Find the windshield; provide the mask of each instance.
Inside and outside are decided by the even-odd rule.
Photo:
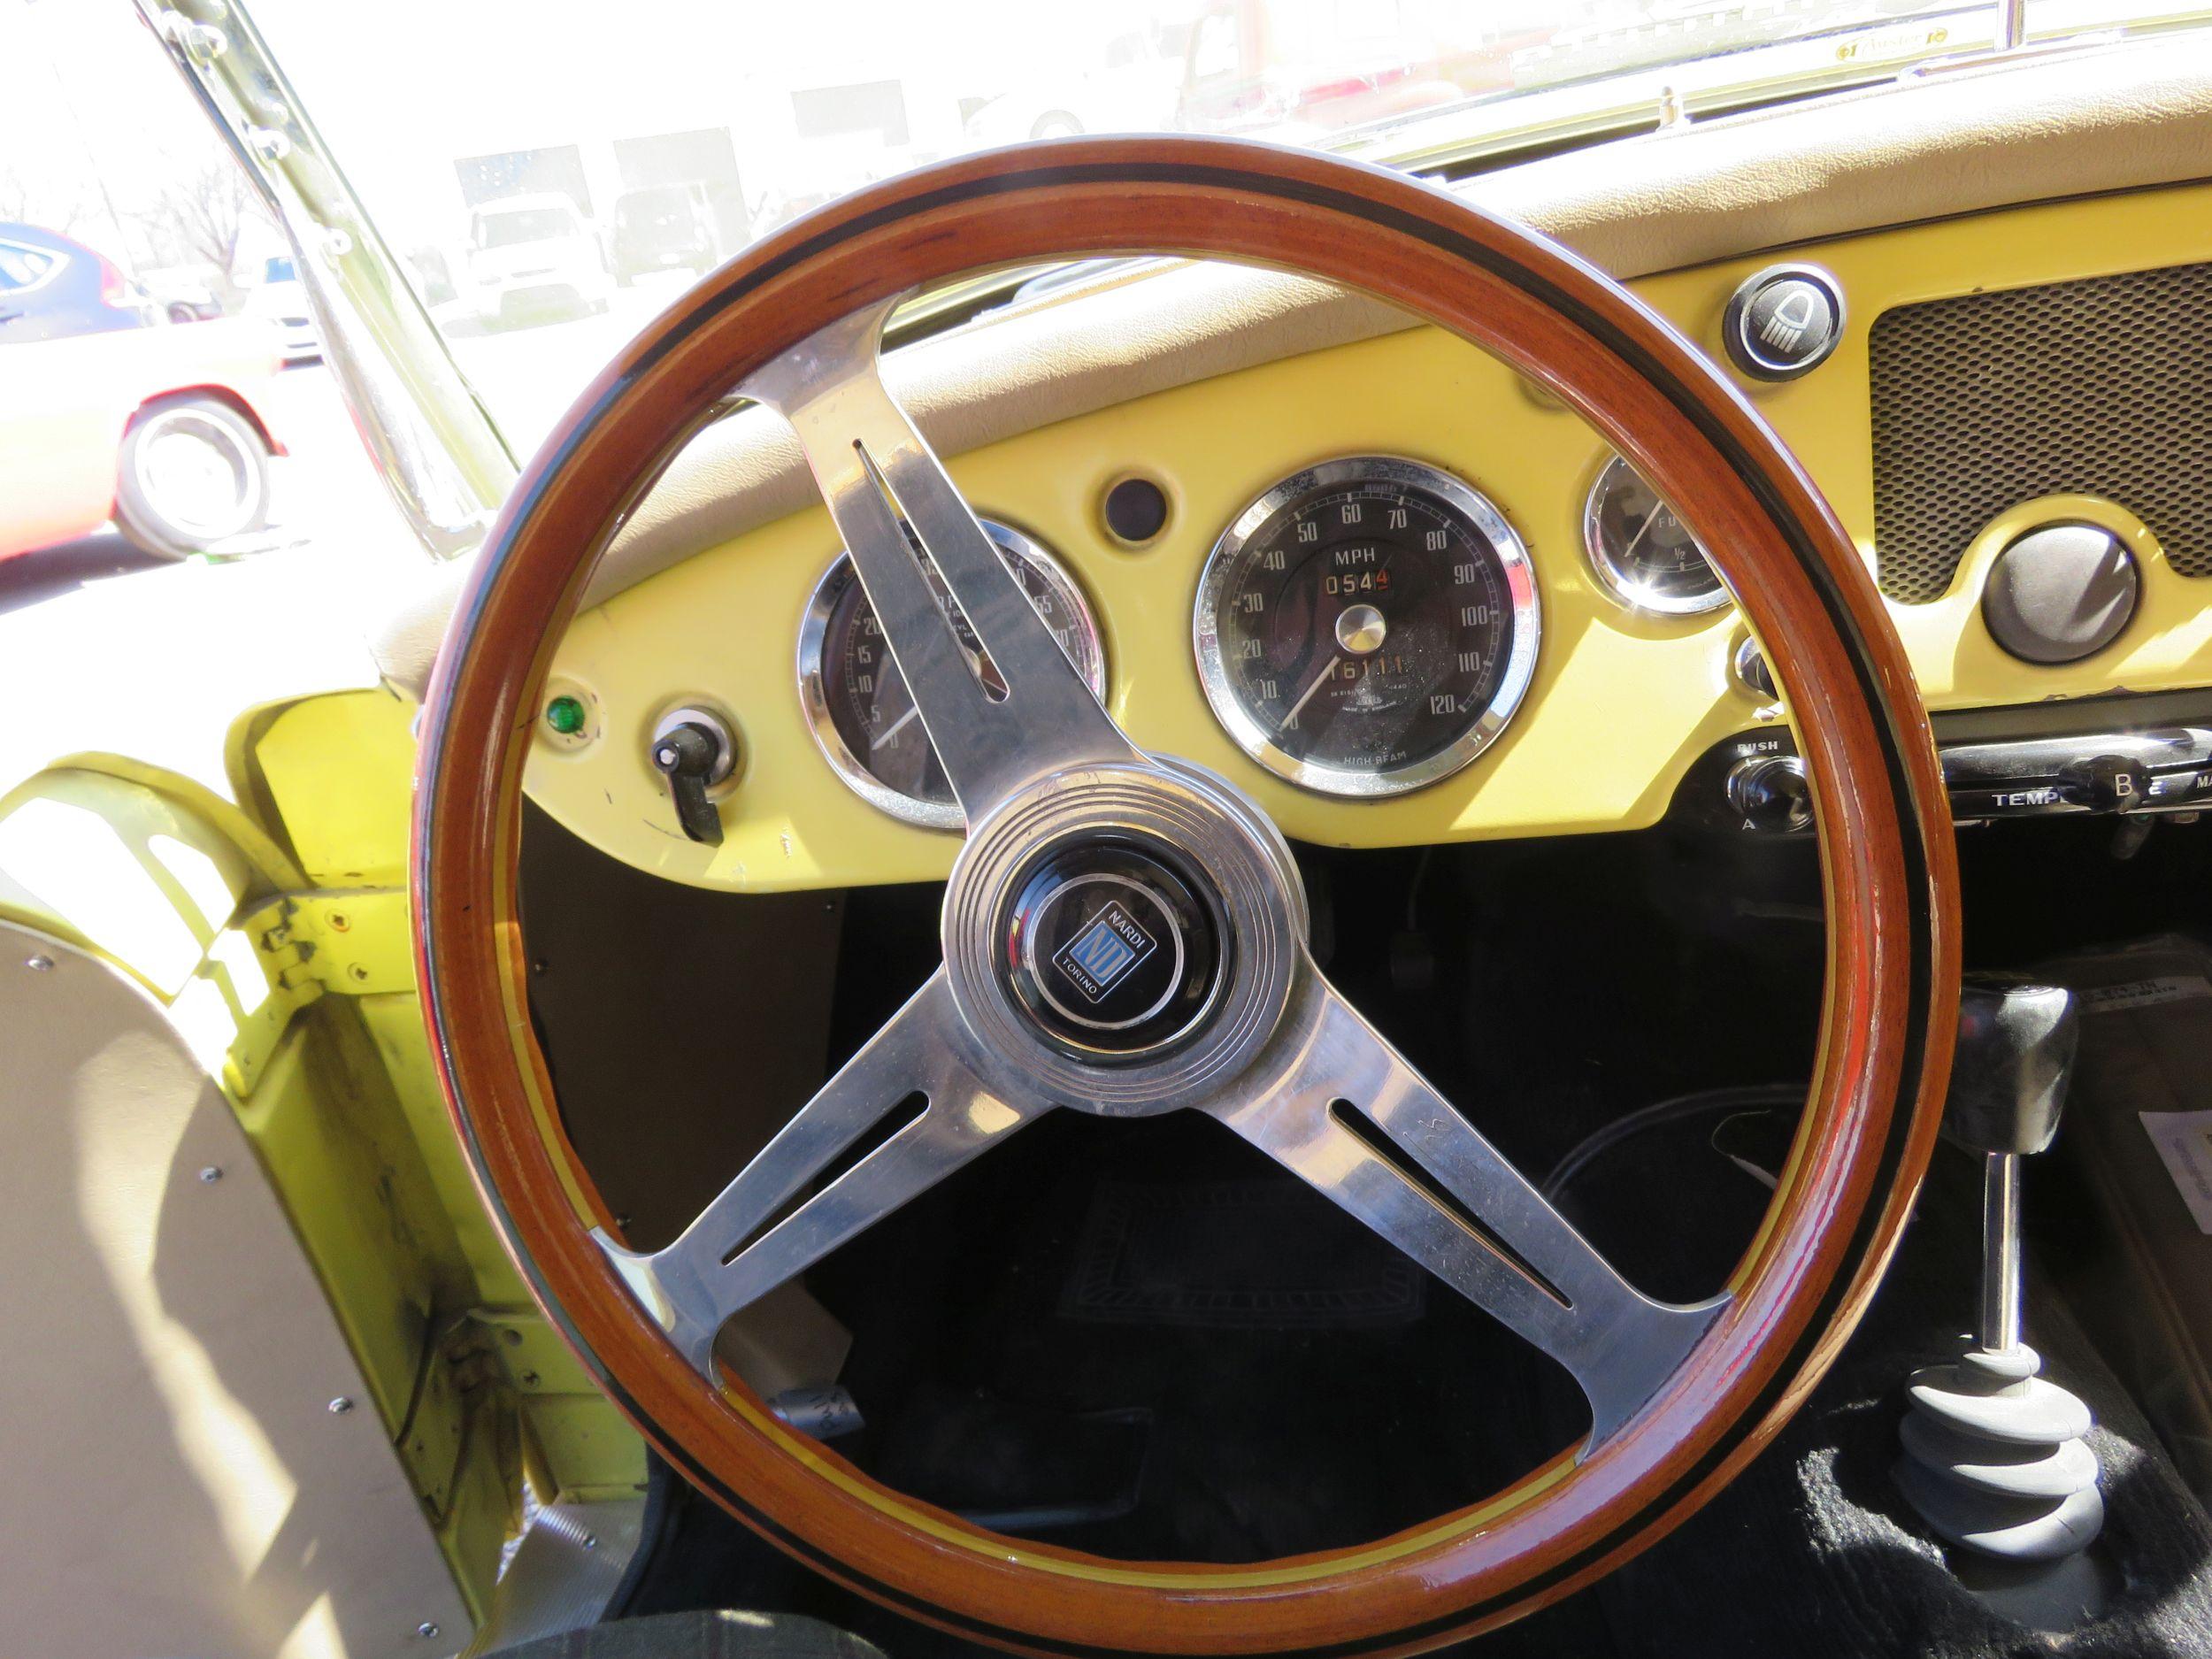
[[[816,0],[803,6],[734,5],[725,0],[632,0],[616,21],[583,0],[544,0],[523,11],[489,0],[385,0],[367,29],[357,10],[319,0],[249,0],[251,13],[417,297],[515,456],[527,456],[609,358],[690,283],[801,215],[856,188],[965,151],[1067,135],[1132,131],[1229,134],[1335,149],[1450,179],[1529,152],[1644,132],[1681,111],[1694,119],[1888,78],[1926,60],[1988,52],[1998,34],[1996,7],[1898,0],[1104,0],[1041,7],[1031,0]],[[204,541],[218,549],[386,547],[359,528],[384,501],[305,305],[255,301],[273,285],[312,279],[128,0],[20,4],[0,68],[0,219],[70,237],[107,264],[66,287],[77,309],[36,321],[42,337],[174,322],[133,346],[151,370],[156,347],[284,430],[266,488],[256,479]],[[2030,41],[2191,23],[2200,16],[2144,0],[2024,0]],[[997,273],[924,299],[905,326],[933,328],[1082,275],[1074,268]]]
[[[1997,28],[1994,7],[1910,0],[1117,0],[1041,9],[1026,0],[917,7],[904,0],[826,0],[803,7],[730,6],[720,0],[639,0],[611,31],[597,9],[563,0],[535,7],[526,28],[503,6],[391,0],[371,32],[322,0],[259,0],[257,19],[380,228],[423,284],[434,314],[516,447],[529,449],[615,347],[698,274],[805,211],[858,186],[963,151],[1063,134],[1184,130],[1343,148],[1373,159],[1449,168],[1480,165],[1534,137],[1554,143],[1648,128],[1669,97],[1697,114],[1890,74],[1921,58],[1988,49]],[[561,289],[519,296],[464,254],[568,235],[579,225],[603,226],[602,273],[572,271]],[[2028,0],[2032,37],[2116,27],[2168,13],[2140,0]],[[527,357],[478,349],[478,335],[518,328],[539,329],[550,348]],[[557,196],[577,217],[547,207],[486,212],[485,204],[525,195]]]
[[[670,186],[634,192],[624,197],[618,205],[617,217],[618,225],[653,222],[682,215],[687,208],[688,198],[685,187]]]
[[[479,216],[474,241],[480,248],[495,248],[558,238],[568,234],[573,227],[572,217],[559,208],[550,207],[517,210]]]

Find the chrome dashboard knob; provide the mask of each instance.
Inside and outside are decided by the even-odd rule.
[[[1770,833],[1789,833],[1807,830],[1813,824],[1813,805],[1802,759],[1793,755],[1768,754],[1744,758],[1730,769],[1725,784],[1728,803],[1747,829]]]

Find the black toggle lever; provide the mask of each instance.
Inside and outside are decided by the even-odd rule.
[[[718,721],[687,710],[665,724],[654,737],[649,754],[652,764],[667,780],[680,825],[685,835],[695,842],[718,846],[724,839],[719,812],[708,790],[729,777],[735,766],[735,741]]]

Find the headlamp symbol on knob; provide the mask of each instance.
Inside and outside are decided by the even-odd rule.
[[[1815,319],[1815,296],[1809,288],[1800,288],[1787,293],[1759,326],[1758,334],[1763,342],[1786,356],[1793,351]]]

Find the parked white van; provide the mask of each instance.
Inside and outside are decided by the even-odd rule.
[[[469,268],[477,293],[478,310],[487,323],[507,323],[544,312],[566,316],[606,310],[614,284],[603,245],[595,229],[567,195],[548,192],[505,197],[479,205],[472,214]]]

